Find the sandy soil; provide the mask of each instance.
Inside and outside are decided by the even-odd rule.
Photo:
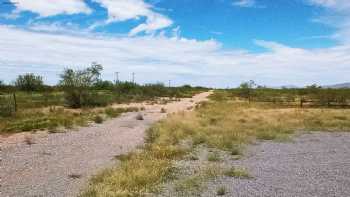
[[[132,105],[141,105],[145,107],[145,111],[139,112],[127,113],[118,118],[107,121],[100,125],[95,125],[68,132],[62,133],[49,134],[44,132],[33,134],[19,134],[12,136],[8,136],[1,138],[1,166],[0,173],[1,181],[0,196],[9,196],[13,197],[24,196],[48,196],[52,197],[75,196],[85,187],[90,177],[105,168],[112,166],[117,161],[113,159],[116,155],[124,154],[136,148],[143,143],[144,134],[146,129],[152,124],[167,116],[167,113],[173,113],[185,110],[189,110],[197,103],[205,100],[211,92],[206,92],[197,95],[192,98],[182,99],[181,101],[165,104],[167,105],[131,104]],[[143,114],[144,120],[136,120],[135,116],[139,113]],[[161,114],[161,108],[165,108],[167,112]]]

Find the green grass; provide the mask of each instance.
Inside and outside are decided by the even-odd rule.
[[[67,104],[64,92],[55,87],[49,89],[44,91],[27,92],[21,91],[16,91],[14,87],[7,90],[0,90],[0,133],[9,133],[27,131],[45,130],[47,129],[55,133],[58,128],[71,128],[77,125],[80,126],[86,125],[89,121],[94,121],[94,117],[100,116],[104,118],[114,118],[125,112],[138,111],[138,108],[117,108],[107,107],[103,114],[94,112],[93,106],[103,106],[114,103],[124,103],[137,102],[149,100],[153,100],[159,97],[169,97],[169,99],[161,99],[167,102],[176,98],[190,97],[202,91],[204,88],[194,88],[185,86],[181,87],[173,87],[169,88],[159,84],[146,85],[142,86],[137,84],[125,83],[121,83],[106,89],[92,89],[88,91],[94,96],[89,101],[92,105],[88,105],[88,110],[81,111],[90,111],[89,113],[79,112],[78,115],[69,112],[69,108],[65,108],[65,113],[51,112],[44,111],[48,108],[64,108]],[[17,111],[15,109],[15,99],[16,97]],[[9,93],[10,90],[15,92],[15,98],[13,93]],[[164,108],[163,112],[167,112]]]
[[[77,126],[87,126],[90,122],[94,122],[99,124],[103,122],[107,118],[111,118],[116,117],[123,113],[128,112],[138,111],[138,108],[133,107],[127,108],[112,108],[110,107],[103,110],[86,109],[78,110],[74,110],[66,109],[62,107],[51,107],[48,109],[36,109],[21,111],[17,112],[14,116],[3,118],[0,117],[0,133],[30,132],[29,131],[47,130],[50,132],[56,132],[61,129],[69,129],[73,128]]]
[[[203,88],[181,87],[173,87],[169,88],[159,84],[149,84],[144,86],[127,82],[123,82],[111,87],[104,89],[97,88],[88,90],[93,96],[92,101],[91,99],[92,104],[105,105],[115,103],[125,103],[145,101],[154,99],[158,97],[168,97],[179,98],[192,97],[193,95],[203,91]],[[50,88],[47,90],[30,92],[16,91],[14,87],[8,90],[0,90],[0,115],[7,115],[8,108],[9,104],[11,108],[13,108],[14,100],[12,91],[15,91],[17,103],[18,110],[33,109],[52,106],[65,106],[66,104],[64,92],[56,88]]]
[[[252,178],[249,174],[246,169],[241,168],[237,168],[233,167],[230,169],[225,171],[224,174],[225,175],[230,177],[239,178],[245,179]]]
[[[46,112],[39,111],[34,110],[23,112],[17,113],[15,118],[7,118],[1,119],[0,124],[0,130],[5,133],[22,132],[28,131],[47,130],[45,129],[51,130],[55,130],[59,128],[64,128],[68,129],[72,128],[76,125],[83,126],[87,124],[91,117],[93,113],[89,111],[85,111],[79,114],[77,114],[67,111],[62,108],[59,108],[54,110]]]
[[[212,162],[216,162],[221,161],[221,158],[219,153],[217,152],[211,152],[213,153],[209,153],[207,157],[208,161]]]

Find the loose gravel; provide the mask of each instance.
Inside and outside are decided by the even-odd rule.
[[[244,197],[350,197],[350,133],[335,133],[317,132],[310,134],[304,134],[298,137],[294,138],[293,142],[281,143],[268,141],[260,142],[256,145],[250,146],[246,155],[240,160],[230,162],[230,166],[241,166],[246,167],[248,171],[254,178],[250,179],[241,179],[226,177],[212,181],[207,184],[207,190],[200,195],[203,196],[216,196],[216,192],[218,188],[224,186],[227,191],[225,196]]]
[[[1,179],[0,196],[9,197],[32,197],[36,196],[49,197],[64,197],[77,196],[82,189],[86,186],[90,177],[102,170],[113,165],[117,162],[114,158],[117,155],[124,154],[137,148],[137,146],[142,145],[145,131],[150,125],[159,120],[166,117],[166,113],[161,113],[161,108],[165,108],[170,113],[186,110],[195,105],[195,103],[205,100],[210,93],[206,92],[198,95],[190,99],[183,99],[179,102],[169,103],[165,105],[153,105],[145,106],[145,111],[141,112],[143,120],[136,120],[136,116],[140,113],[127,113],[118,118],[107,121],[101,124],[90,127],[81,128],[75,131],[70,131],[63,133],[56,133],[52,134],[44,133],[40,133],[31,135],[20,142],[16,142],[7,143],[5,138],[1,138],[1,164],[0,175]]]

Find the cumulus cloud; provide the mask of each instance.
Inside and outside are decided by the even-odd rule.
[[[146,17],[146,22],[137,26],[130,31],[130,35],[133,36],[141,32],[152,33],[156,31],[170,26],[173,24],[172,20],[165,16],[156,12],[152,11],[152,6],[146,3],[142,0],[117,0],[119,1],[111,0],[93,0],[96,2],[101,4],[101,6],[107,9],[109,18],[108,17],[107,23],[124,21],[132,19],[140,19],[140,17]]]
[[[92,37],[49,34],[29,31],[7,26],[0,26],[0,44],[3,48],[0,52],[0,68],[6,81],[13,80],[19,73],[28,72],[42,73],[51,84],[57,82],[59,73],[66,67],[80,68],[88,65],[95,60],[104,65],[105,69],[103,74],[104,78],[112,80],[114,72],[119,71],[122,79],[129,79],[129,74],[136,71],[136,78],[138,82],[152,82],[172,80],[176,85],[187,83],[220,87],[234,86],[245,80],[254,79],[260,84],[273,85],[280,85],[291,84],[302,85],[314,83],[330,84],[346,81],[350,73],[350,55],[350,45],[345,45],[324,49],[309,49],[293,48],[279,43],[259,40],[255,41],[256,44],[267,49],[267,52],[259,53],[252,53],[242,50],[231,50],[223,49],[220,43],[214,40],[200,41],[187,39],[179,37],[150,36],[142,37],[114,37],[98,36]]]
[[[15,4],[16,8],[15,13],[18,13],[24,11],[29,11],[37,14],[41,17],[47,17],[62,14],[78,14],[80,13],[89,14],[93,11],[85,4],[84,0],[66,0],[62,1],[52,0],[37,0],[33,1],[23,0],[10,0],[11,2]]]
[[[130,31],[129,35],[134,36],[142,32],[150,34],[173,25],[173,21],[166,16],[152,10],[152,6],[142,0],[91,0],[99,4],[107,10],[108,14],[108,19],[104,22],[95,22],[89,29],[93,29],[99,26],[115,22],[119,22],[134,19],[139,20],[143,17],[145,18],[145,22],[137,26]],[[69,15],[82,13],[87,14],[91,14],[92,12],[91,8],[82,0],[66,0],[62,1],[50,0],[37,0],[33,1],[23,0],[10,0],[17,8],[10,14],[4,15],[4,17],[10,18],[18,17],[18,13],[25,11],[29,11],[37,14],[41,17],[48,17],[63,14]]]

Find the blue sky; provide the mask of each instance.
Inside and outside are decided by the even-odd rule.
[[[103,77],[110,80],[114,79],[114,72],[119,72],[122,79],[129,81],[131,72],[136,72],[138,82],[143,83],[166,82],[171,79],[175,85],[187,84],[220,87],[231,87],[250,79],[264,85],[275,86],[290,84],[303,85],[315,83],[328,84],[346,82],[350,73],[350,2],[345,0],[176,0],[37,0],[0,0],[2,2],[17,2],[13,4],[0,4],[0,79],[10,83],[19,74],[30,72],[41,74],[48,83],[53,84],[57,82],[59,73],[66,67],[83,68],[95,60],[105,66]]]

